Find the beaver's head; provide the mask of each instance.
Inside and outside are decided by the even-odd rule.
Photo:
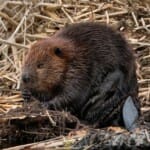
[[[49,38],[39,41],[32,45],[30,49],[25,58],[22,69],[21,82],[21,90],[27,90],[31,92],[32,93],[51,93],[51,91],[59,85],[64,80],[68,65],[72,58],[72,52],[73,48],[71,43],[67,40],[59,38],[53,37],[54,38]]]

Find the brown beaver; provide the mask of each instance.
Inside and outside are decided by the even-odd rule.
[[[131,50],[124,38],[120,34],[109,27],[96,23],[88,22],[86,23],[81,23],[70,25],[62,29],[52,36],[39,41],[32,45],[23,64],[21,89],[24,99],[28,99],[32,96],[41,101],[46,103],[49,109],[65,110],[70,112],[78,117],[82,120],[86,121],[91,124],[97,125],[101,127],[115,124],[124,125],[129,129],[139,116],[139,103],[137,100],[138,88],[137,84],[135,59]],[[127,105],[125,103],[128,98]]]

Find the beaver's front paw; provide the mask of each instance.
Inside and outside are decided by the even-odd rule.
[[[26,89],[22,91],[22,96],[25,101],[29,101],[31,98],[31,92],[28,90]]]
[[[51,101],[49,102],[48,103],[48,107],[47,108],[51,110],[60,110],[58,111],[62,110],[60,105],[61,104],[55,101]]]

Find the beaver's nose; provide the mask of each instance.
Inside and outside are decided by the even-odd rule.
[[[22,77],[22,81],[25,83],[29,83],[31,79],[29,75],[30,74],[23,74]]]

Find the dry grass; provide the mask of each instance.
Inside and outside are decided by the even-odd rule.
[[[96,21],[104,23],[109,24],[121,31],[127,38],[133,47],[138,59],[139,64],[138,64],[139,90],[139,97],[143,105],[145,110],[149,109],[150,105],[150,35],[150,2],[145,0],[142,1],[138,0],[115,0],[111,1],[103,0],[100,2],[97,0],[87,1],[89,0],[82,0],[78,1],[74,0],[56,0],[58,1],[50,0],[42,0],[44,1],[36,0],[23,0],[25,1],[17,0],[1,0],[0,3],[0,111],[5,111],[12,107],[19,106],[22,99],[18,90],[19,88],[20,80],[19,79],[21,71],[21,63],[28,48],[34,41],[42,38],[52,34],[57,30],[67,24],[70,24],[75,22],[92,21]]]
[[[19,90],[20,80],[19,81],[21,70],[21,64],[27,51],[29,46],[35,41],[43,38],[52,34],[57,30],[65,25],[77,22],[94,21],[100,22],[108,24],[112,26],[124,34],[129,42],[130,42],[137,56],[137,61],[138,67],[137,71],[139,86],[139,98],[142,104],[142,112],[150,112],[150,4],[149,0],[101,0],[99,3],[99,0],[41,0],[0,0],[0,113],[6,112],[11,108],[21,107],[22,101]]]

